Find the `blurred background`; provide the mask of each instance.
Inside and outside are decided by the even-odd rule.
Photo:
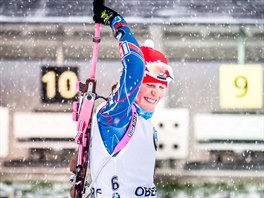
[[[163,190],[160,197],[222,197],[242,197],[236,193],[241,191],[236,186],[242,183],[249,192],[245,197],[264,197],[264,111],[263,104],[264,22],[264,1],[256,0],[195,0],[105,0],[106,5],[112,8],[125,17],[140,45],[147,39],[154,40],[155,48],[165,53],[176,77],[169,87],[167,96],[154,114],[153,121],[159,132],[159,142],[157,156],[157,183]],[[55,190],[62,187],[56,187],[57,182],[68,183],[71,174],[68,167],[70,157],[75,153],[77,146],[73,139],[76,133],[76,123],[71,119],[72,103],[76,98],[76,89],[75,84],[78,79],[83,82],[89,77],[93,44],[94,24],[92,20],[92,0],[1,0],[0,5],[0,156],[0,193],[0,197],[14,196],[19,197],[27,197],[22,188],[17,192],[17,182],[26,181],[31,186],[23,188],[32,189],[36,183],[41,183],[38,188],[43,189],[53,187],[52,192],[61,193]],[[97,94],[104,96],[109,96],[112,84],[116,83],[122,68],[119,56],[118,44],[109,27],[102,26],[96,77],[97,81]],[[200,194],[193,195],[184,190],[194,189],[193,185],[220,182],[221,185],[207,195],[203,193],[204,186],[199,186]],[[67,197],[67,183],[66,190],[56,197]],[[43,197],[55,197],[54,193],[49,195],[42,191]],[[177,194],[172,189],[177,189],[183,193]]]

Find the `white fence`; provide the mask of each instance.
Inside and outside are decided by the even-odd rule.
[[[76,143],[72,141],[76,133],[76,123],[71,120],[71,113],[14,112],[12,122],[10,122],[11,117],[7,108],[0,107],[0,158],[4,158],[8,156],[9,145],[10,141],[15,141],[16,148],[39,148],[68,149],[66,148],[76,149]],[[193,121],[194,131],[194,141],[195,139],[194,149],[203,150],[229,150],[241,152],[246,150],[259,151],[264,151],[264,115],[238,114],[196,114]],[[158,146],[157,159],[161,160],[170,159],[187,159],[189,151],[190,127],[190,117],[188,109],[170,109],[162,108],[156,110],[152,120],[158,131]],[[12,127],[9,126],[10,123],[14,123]],[[13,136],[12,140],[8,139]],[[11,131],[14,134],[10,135]]]
[[[17,145],[21,147],[36,148],[52,148],[56,149],[71,148],[77,148],[77,147],[74,141],[68,141],[75,137],[76,133],[77,123],[73,122],[71,117],[71,113],[44,113],[22,112],[16,112],[14,115],[14,136],[16,141],[18,141]],[[40,140],[35,142],[34,139]],[[62,140],[65,139],[65,141]]]
[[[8,156],[9,142],[9,113],[8,108],[0,107],[0,158],[3,158]]]
[[[194,119],[194,130],[195,138],[197,142],[200,149],[213,150],[229,150],[241,152],[241,151],[250,150],[264,151],[264,115],[237,114],[197,114]]]

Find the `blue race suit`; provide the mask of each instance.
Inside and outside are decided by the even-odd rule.
[[[123,67],[122,73],[120,77],[119,86],[117,92],[113,93],[109,96],[107,100],[106,105],[101,108],[97,115],[97,117],[99,128],[103,142],[109,154],[113,154],[112,153],[115,147],[124,135],[128,127],[132,117],[132,112],[131,108],[134,103],[140,88],[144,74],[145,65],[143,55],[140,49],[140,47],[129,28],[128,27],[126,22],[122,16],[119,16],[114,18],[112,22],[111,27],[116,37],[119,42],[119,47],[120,55]]]

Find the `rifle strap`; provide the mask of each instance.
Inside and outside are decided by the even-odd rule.
[[[121,140],[116,146],[112,154],[110,155],[102,161],[100,168],[99,168],[97,173],[91,183],[85,191],[84,198],[86,198],[91,195],[91,190],[98,177],[105,166],[107,165],[114,155],[115,155],[119,152],[127,145],[134,133],[136,124],[137,122],[137,114],[136,109],[134,105],[132,105],[132,120],[131,118],[130,124],[125,134]]]
[[[123,137],[116,146],[113,152],[114,154],[114,155],[121,151],[128,143],[133,135],[135,130],[135,128],[137,121],[137,114],[136,109],[134,105],[132,105],[132,118],[130,122],[130,124],[124,136]]]

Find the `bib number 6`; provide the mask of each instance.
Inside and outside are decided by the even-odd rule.
[[[118,178],[117,176],[113,176],[111,180],[112,190],[114,191],[118,190],[119,187]]]

